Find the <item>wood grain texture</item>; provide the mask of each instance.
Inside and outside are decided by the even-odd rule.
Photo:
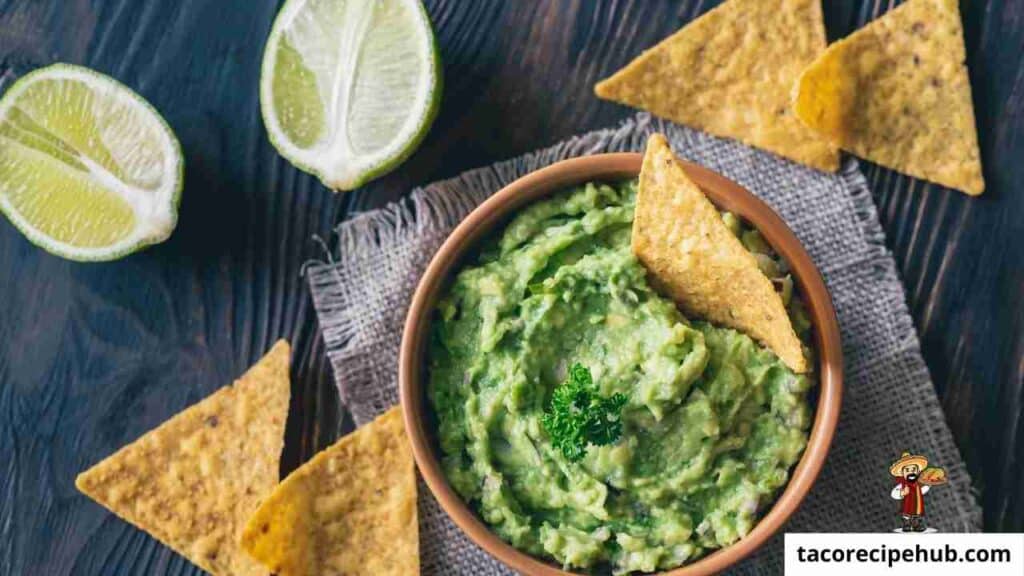
[[[0,227],[0,375],[0,576],[31,574],[192,574],[199,570],[78,494],[72,484],[76,473],[237,376],[281,336],[293,342],[293,398],[283,468],[288,471],[337,436],[342,418],[300,266],[320,253],[312,235],[327,237],[338,218],[399,198],[414,186],[538,148],[583,131],[613,124],[632,112],[592,97],[592,84],[717,2],[696,0],[428,0],[446,70],[442,113],[420,150],[395,172],[354,193],[338,197],[278,157],[267,140],[260,120],[256,87],[263,43],[279,4],[273,0],[0,0],[0,90],[29,69],[56,61],[80,63],[110,74],[136,89],[160,110],[179,136],[186,154],[186,180],[179,227],[169,242],[115,263],[86,265],[66,262],[32,247],[5,220]],[[1022,395],[1024,388],[1024,124],[1024,1],[969,0],[962,3],[988,192],[977,200],[865,164],[887,235],[903,276],[928,363],[958,443],[979,486],[988,530],[1024,531]],[[889,0],[824,0],[829,37],[838,39],[891,7]]]

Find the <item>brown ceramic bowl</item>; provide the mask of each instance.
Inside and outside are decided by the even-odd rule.
[[[454,230],[431,261],[416,290],[405,324],[399,360],[400,394],[406,428],[420,472],[443,509],[476,544],[513,569],[526,575],[561,576],[572,575],[549,562],[515,549],[492,532],[450,486],[440,464],[432,413],[426,395],[426,349],[436,300],[480,239],[492,232],[520,208],[554,192],[589,181],[614,181],[638,176],[643,156],[635,153],[593,155],[562,161],[516,180],[479,206]],[[664,573],[668,576],[693,576],[719,573],[752,553],[782,526],[802,502],[823,466],[835,431],[840,410],[842,390],[842,355],[839,331],[832,302],[820,274],[794,234],[769,207],[741,186],[701,166],[683,163],[688,174],[718,207],[738,214],[761,232],[767,241],[790,263],[800,293],[804,296],[813,323],[820,382],[815,417],[808,444],[783,493],[746,537],[697,561]]]

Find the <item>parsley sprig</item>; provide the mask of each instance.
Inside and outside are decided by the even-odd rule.
[[[600,446],[615,443],[622,434],[621,411],[628,398],[618,392],[607,398],[598,395],[590,370],[576,362],[570,369],[567,380],[554,389],[549,408],[542,416],[542,424],[554,444],[570,462],[577,462],[583,458],[590,443]]]

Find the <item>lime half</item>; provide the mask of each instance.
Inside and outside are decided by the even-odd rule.
[[[437,112],[440,96],[440,62],[428,17],[420,0],[288,0],[278,15],[268,39],[262,66],[260,93],[262,112],[270,140],[281,154],[298,167],[318,176],[329,188],[348,191],[391,170],[413,152],[426,133]]]
[[[182,180],[183,161],[180,146],[171,130],[152,106],[126,86],[95,71],[73,65],[57,64],[34,71],[17,81],[0,100],[0,210],[32,242],[57,255],[73,260],[88,261],[111,260],[167,238],[175,227]]]

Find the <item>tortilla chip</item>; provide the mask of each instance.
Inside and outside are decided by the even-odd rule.
[[[821,170],[834,171],[839,167],[838,151],[826,140],[802,124],[791,109],[792,88],[803,69],[826,48],[826,39],[820,0],[728,0],[700,17],[644,53],[618,72],[594,87],[598,97],[647,110],[658,116],[720,136],[731,138]]]
[[[267,575],[267,571],[243,552],[238,543],[243,523],[279,480],[279,462],[290,396],[288,343],[281,341],[240,379],[180,413],[78,476],[75,483],[79,490],[130,523],[142,529],[214,576]]]
[[[377,576],[405,576],[419,573],[419,545],[415,472],[413,458],[404,429],[400,408],[395,407],[369,424],[340,440],[297,469],[284,480],[250,518],[242,534],[242,548],[279,576],[300,576],[324,574],[371,574]]]
[[[960,15],[957,0],[909,0],[844,39],[830,46],[802,75],[796,88],[795,110],[801,120],[842,148],[880,165],[974,195],[982,194],[984,186]]]
[[[920,473],[919,479],[922,484],[934,486],[946,484],[948,482],[946,472],[942,467],[928,467]]]
[[[728,228],[716,208],[687,176],[662,135],[654,134],[649,138],[641,172],[632,237],[632,250],[647,270],[654,285],[672,297],[685,312],[739,330],[763,343],[795,372],[807,372],[809,367],[782,301],[769,280],[760,270],[756,260]]]

